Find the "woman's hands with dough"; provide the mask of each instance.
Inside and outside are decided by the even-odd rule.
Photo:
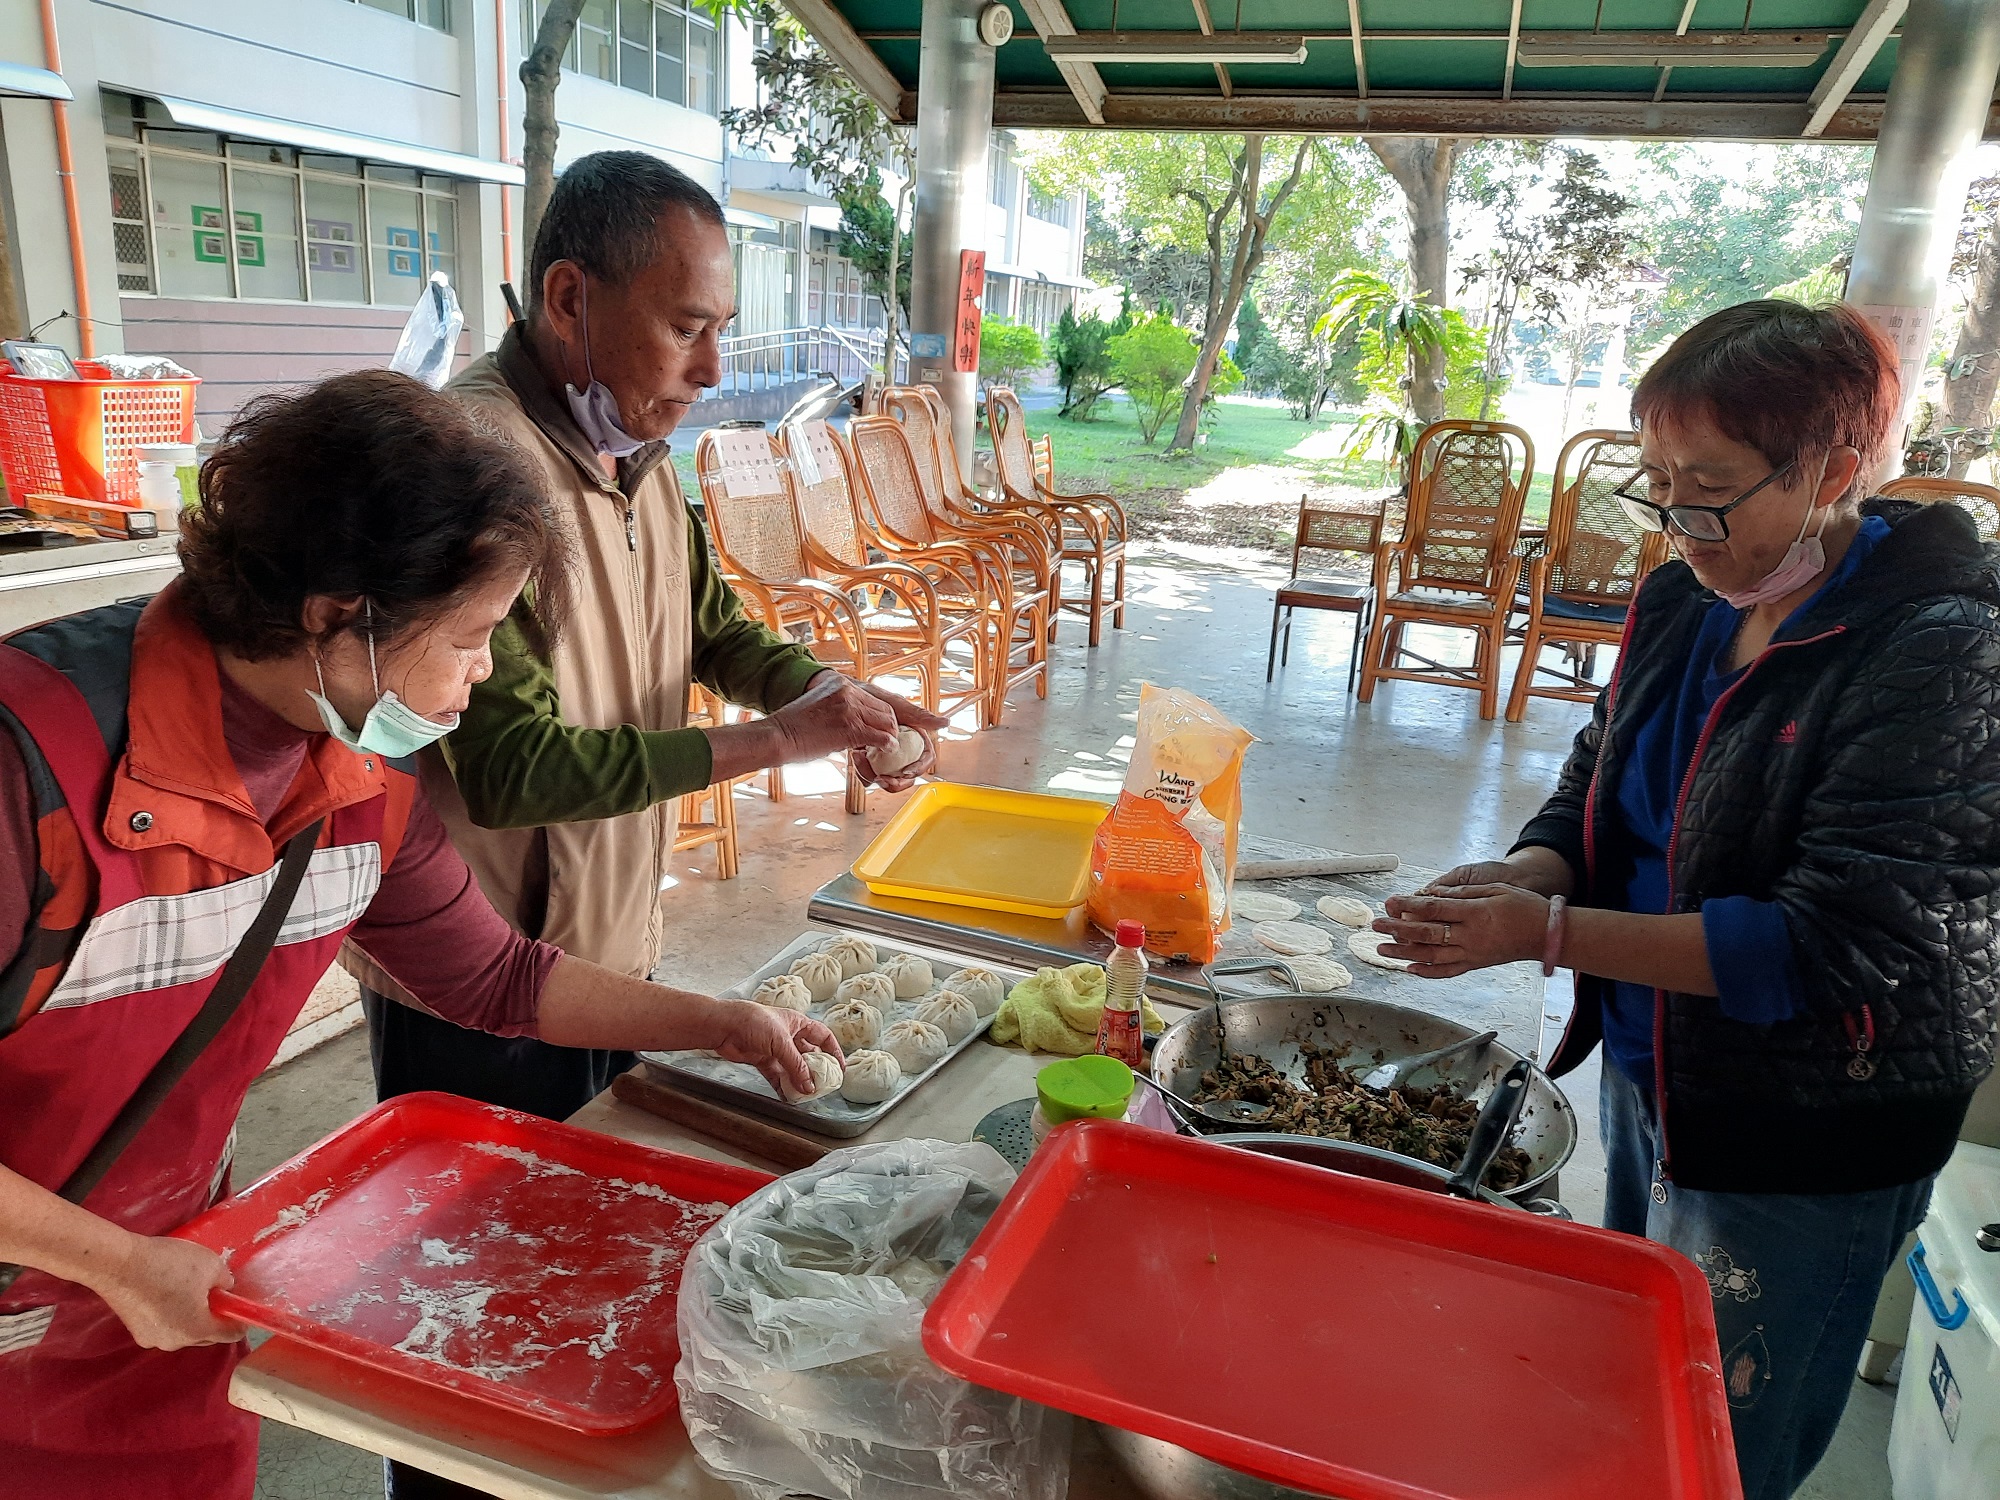
[[[747,1001],[721,1002],[719,1013],[720,1033],[707,1046],[725,1060],[753,1065],[784,1098],[788,1079],[791,1095],[811,1095],[812,1078],[800,1054],[801,1047],[809,1047],[841,1060],[843,1055],[835,1036],[819,1021],[804,1014]]]
[[[1515,884],[1487,883],[1456,886],[1441,892],[1389,897],[1386,903],[1387,917],[1373,923],[1373,930],[1389,935],[1393,941],[1382,948],[1384,955],[1411,961],[1413,974],[1427,978],[1452,978],[1472,970],[1515,961],[1541,959],[1546,938],[1549,899]]]
[[[1464,887],[1495,885],[1514,886],[1547,897],[1557,895],[1571,896],[1574,892],[1574,873],[1565,858],[1553,850],[1542,846],[1530,846],[1516,851],[1503,860],[1472,862],[1451,869],[1417,893],[1426,895],[1453,893]]]

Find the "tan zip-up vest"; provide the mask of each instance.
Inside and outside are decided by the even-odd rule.
[[[687,505],[663,443],[627,466],[626,488],[607,476],[568,413],[549,391],[516,328],[510,328],[497,352],[478,358],[444,389],[535,459],[573,534],[577,605],[551,661],[565,722],[582,727],[670,730],[684,727],[692,666],[692,624],[687,549]],[[650,975],[662,947],[664,925],[659,900],[677,830],[677,797],[638,814],[529,829],[491,830],[474,826],[438,748],[420,756],[421,783],[495,908],[522,932],[635,978]]]

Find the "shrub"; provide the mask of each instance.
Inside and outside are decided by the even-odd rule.
[[[1073,309],[1066,309],[1048,339],[1048,349],[1065,396],[1059,415],[1076,421],[1088,421],[1096,402],[1116,384],[1109,349],[1110,342],[1129,325],[1124,315],[1112,322],[1090,314],[1078,319]]]
[[[1157,314],[1144,319],[1110,341],[1108,348],[1115,377],[1133,401],[1144,442],[1152,445],[1165,421],[1181,407],[1186,382],[1196,366],[1198,351],[1190,334]]]
[[[979,375],[987,387],[998,385],[1016,388],[1047,362],[1041,338],[1032,326],[999,317],[982,316]]]

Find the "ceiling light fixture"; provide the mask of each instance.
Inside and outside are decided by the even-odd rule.
[[[1681,36],[1671,32],[1523,32],[1518,40],[1517,63],[1523,67],[1657,67],[1802,68],[1819,62],[1833,42],[1830,32],[1692,32]]]
[[[1307,57],[1306,39],[1299,34],[1229,32],[1212,35],[1158,31],[1150,32],[1089,32],[1066,36],[1044,36],[1041,43],[1051,60],[1073,62],[1167,64],[1301,64]]]

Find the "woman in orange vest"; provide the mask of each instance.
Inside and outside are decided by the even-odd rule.
[[[488,635],[527,589],[546,632],[559,630],[566,591],[563,545],[532,472],[454,403],[399,375],[367,371],[252,405],[202,470],[202,502],[182,526],[182,577],[147,605],[113,605],[19,633],[0,646],[0,1359],[0,1496],[228,1500],[253,1493],[256,1421],[226,1400],[243,1330],[214,1317],[207,1298],[230,1277],[214,1253],[166,1235],[227,1193],[230,1141],[239,1107],[343,941],[353,941],[434,1013],[467,1027],[584,1047],[709,1049],[807,1087],[801,1045],[839,1055],[824,1027],[799,1015],[630,980],[518,935],[492,910],[410,778],[389,763],[445,733],[489,667]],[[189,1027],[275,885],[286,917],[248,992],[86,1194],[77,1179],[127,1105]],[[287,908],[279,860],[289,848],[302,873]]]

